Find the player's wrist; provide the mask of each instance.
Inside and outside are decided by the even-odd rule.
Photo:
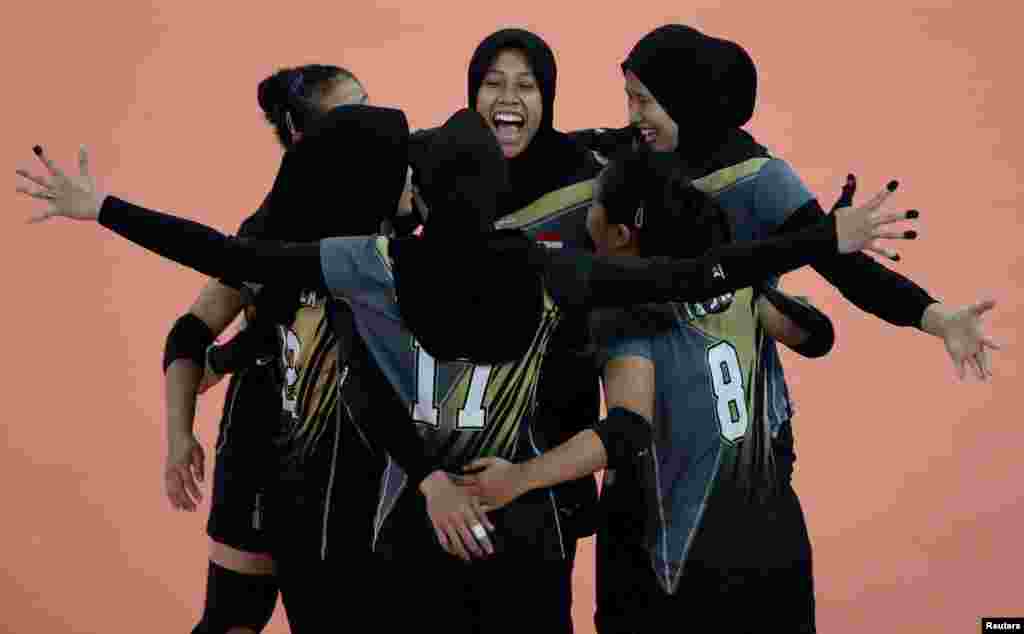
[[[538,457],[522,463],[515,463],[513,467],[513,480],[515,484],[516,498],[537,489],[544,488],[547,484],[539,468],[540,464]]]
[[[944,337],[948,325],[953,311],[950,310],[940,302],[936,302],[927,306],[922,315],[920,323],[920,329],[926,333],[940,338]]]
[[[429,498],[437,491],[446,484],[450,484],[450,480],[447,473],[443,470],[439,469],[432,472],[421,481],[418,488],[423,495]]]

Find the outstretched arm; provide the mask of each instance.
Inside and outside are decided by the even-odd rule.
[[[568,252],[544,252],[546,281],[554,299],[565,307],[584,309],[677,301],[698,302],[759,283],[767,278],[840,253],[851,253],[866,249],[877,252],[890,252],[879,244],[880,240],[914,238],[916,233],[891,231],[888,225],[916,217],[912,212],[881,212],[881,204],[893,193],[884,189],[863,207],[844,209],[800,230],[757,241],[730,244],[713,249],[700,258],[675,260],[622,257],[604,257]]]
[[[291,244],[229,237],[202,224],[143,208],[99,192],[90,171],[87,150],[82,146],[79,155],[80,176],[68,177],[37,145],[34,150],[51,175],[49,179],[40,178],[22,170],[17,170],[17,174],[41,187],[37,192],[19,185],[17,191],[47,202],[48,210],[33,217],[29,222],[40,222],[55,217],[65,217],[77,220],[96,221],[118,234],[146,249],[212,277],[262,283],[280,282],[286,273],[288,285],[326,290],[321,268],[319,243]]]
[[[981,321],[985,313],[995,307],[995,301],[988,300],[961,307],[950,307],[940,302],[911,280],[862,253],[849,253],[821,259],[811,263],[812,267],[848,300],[860,309],[896,326],[917,328],[943,340],[961,380],[965,378],[967,366],[971,367],[978,378],[984,381],[991,376],[989,349],[999,349],[999,345],[984,333]],[[769,192],[803,188],[795,174],[778,164],[764,174],[767,182],[758,190],[764,192],[757,204],[765,208],[765,215],[773,215],[777,211],[788,215],[778,230],[778,234],[801,229],[818,223],[826,215],[816,199],[812,199],[794,210],[783,205]],[[849,175],[840,200],[832,210],[836,214],[851,205],[856,187],[856,177]],[[895,181],[889,187],[896,189]]]

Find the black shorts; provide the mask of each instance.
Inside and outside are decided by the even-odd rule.
[[[541,632],[548,634],[571,634],[572,573],[575,556],[575,540],[571,540],[566,558],[549,558],[540,550],[531,554],[524,543],[506,542],[507,551],[490,558],[467,563],[444,552],[437,541],[427,515],[422,495],[408,489],[387,521],[396,534],[391,535],[388,561],[380,563],[388,578],[392,596],[401,597],[402,608],[382,616],[380,631],[401,631],[407,629],[408,615],[415,615],[418,631],[463,634],[482,632],[502,634]],[[500,520],[496,517],[493,522],[500,528]]]
[[[270,366],[254,366],[231,377],[226,395],[216,447],[210,513],[207,525],[207,533],[212,540],[242,551],[264,553],[270,551],[265,514],[268,479],[274,475],[269,467],[273,449],[271,439],[279,421],[280,399]]]
[[[675,593],[669,596],[657,581],[648,552],[635,541],[635,518],[617,515],[613,508],[606,509],[605,520],[597,538],[597,609],[595,621],[600,634],[647,632],[663,632],[665,623],[684,623],[713,619],[716,631],[742,633],[753,632],[815,633],[815,611],[811,551],[805,521],[798,499],[789,482],[792,465],[791,436],[780,435],[775,444],[780,461],[778,472],[780,491],[766,515],[759,516],[719,509],[715,514],[709,505]]]

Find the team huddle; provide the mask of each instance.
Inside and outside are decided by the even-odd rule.
[[[622,63],[630,125],[561,132],[553,127],[556,80],[555,54],[538,35],[519,29],[500,30],[480,42],[468,66],[468,104],[436,128],[410,131],[404,111],[376,106],[358,76],[338,66],[313,65],[279,71],[259,84],[259,103],[285,152],[265,203],[231,235],[100,192],[82,148],[78,176],[69,176],[36,145],[49,176],[16,172],[36,186],[17,189],[48,206],[34,221],[58,216],[93,221],[142,247],[212,278],[191,308],[174,323],[163,349],[168,427],[167,495],[176,508],[195,510],[206,467],[192,425],[199,394],[230,375],[217,442],[208,533],[212,541],[205,608],[194,633],[261,632],[281,595],[292,632],[415,628],[428,632],[572,632],[572,576],[578,540],[596,534],[597,630],[603,634],[685,629],[706,615],[727,632],[815,632],[811,542],[791,479],[795,459],[790,398],[775,342],[809,359],[827,356],[836,336],[828,315],[778,288],[780,275],[810,265],[856,306],[895,326],[913,327],[942,339],[961,376],[990,377],[989,350],[997,348],[980,324],[993,302],[950,308],[864,252],[898,260],[890,241],[917,238],[909,224],[919,212],[885,210],[897,182],[857,206],[852,175],[828,214],[791,168],[742,129],[755,111],[757,68],[742,46],[682,25],[666,25],[642,37]],[[243,325],[230,341],[217,339],[240,314]]]

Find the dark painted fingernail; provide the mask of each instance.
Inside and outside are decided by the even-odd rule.
[[[35,145],[34,147],[33,145],[33,151],[37,156],[41,156],[43,152],[43,148],[39,145]]]
[[[847,183],[852,185],[855,181],[855,176],[852,174],[848,174],[847,177]]]
[[[909,210],[906,215],[907,220],[908,219],[917,219],[920,215],[918,210]]]
[[[915,239],[918,235],[916,231],[912,230],[909,230],[904,233],[904,237],[907,239]]]
[[[890,181],[887,185],[887,189],[891,192],[894,192],[898,187],[899,183],[895,180],[892,180],[894,181]]]
[[[899,254],[895,254],[892,256],[892,260],[896,261],[900,261],[901,258]]]

